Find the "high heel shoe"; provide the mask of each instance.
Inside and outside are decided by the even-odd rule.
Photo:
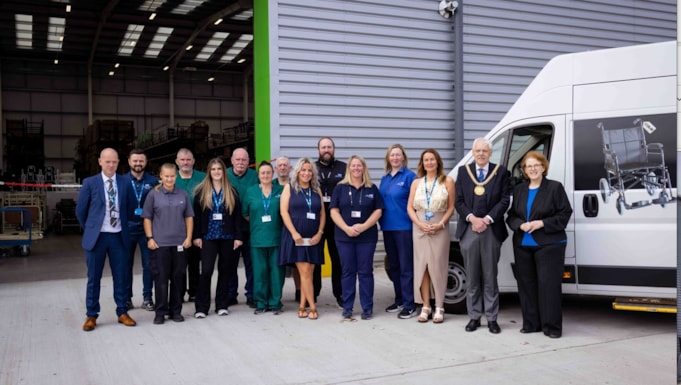
[[[436,309],[433,318],[433,323],[434,323],[438,324],[443,322],[444,318],[444,308],[440,307],[436,307]]]
[[[427,322],[431,313],[431,309],[432,308],[423,306],[421,309],[421,312],[417,320],[418,322],[423,323]]]

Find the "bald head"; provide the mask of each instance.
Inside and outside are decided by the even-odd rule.
[[[98,162],[101,168],[103,173],[108,177],[112,177],[115,175],[119,161],[119,159],[117,151],[111,148],[105,148],[100,152],[100,156]]]

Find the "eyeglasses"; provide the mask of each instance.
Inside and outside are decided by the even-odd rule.
[[[531,165],[525,165],[524,168],[527,169],[533,169],[543,167],[543,165],[541,164],[535,164]]]

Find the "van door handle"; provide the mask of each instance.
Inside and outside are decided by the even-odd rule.
[[[599,207],[597,194],[585,194],[583,201],[583,210],[585,217],[596,217],[598,214]]]

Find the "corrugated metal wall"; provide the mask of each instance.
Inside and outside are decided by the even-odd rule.
[[[336,141],[338,158],[344,159],[356,153],[367,157],[375,181],[379,179],[385,150],[390,143],[399,142],[407,147],[413,169],[420,153],[426,146],[441,150],[447,168],[454,166],[454,64],[452,20],[441,18],[437,12],[438,0],[351,1],[279,0],[270,4],[270,21],[272,92],[272,155],[286,154],[294,158],[301,156],[317,156],[316,141],[320,136],[331,135]],[[464,21],[464,149],[469,149],[475,137],[483,135],[496,124],[546,62],[557,54],[662,41],[676,39],[676,0],[533,0],[519,1],[497,0],[460,0]]]
[[[582,1],[548,0],[509,1],[505,0],[464,0],[464,74],[465,148],[470,149],[474,138],[482,135],[492,129],[547,61],[558,54],[671,40],[676,39],[676,0],[588,0]]]
[[[381,178],[385,153],[389,145],[398,142],[406,146],[414,168],[421,150],[430,146],[441,150],[447,168],[453,166],[453,56],[451,40],[451,22],[439,16],[436,2],[432,0],[396,0],[387,2],[380,0],[350,1],[280,0],[270,6],[270,20],[277,24],[270,29],[272,92],[272,156],[285,154],[293,158],[304,156],[317,157],[316,143],[320,136],[331,135],[335,141],[337,158],[345,160],[354,153],[367,158],[375,183]]]

